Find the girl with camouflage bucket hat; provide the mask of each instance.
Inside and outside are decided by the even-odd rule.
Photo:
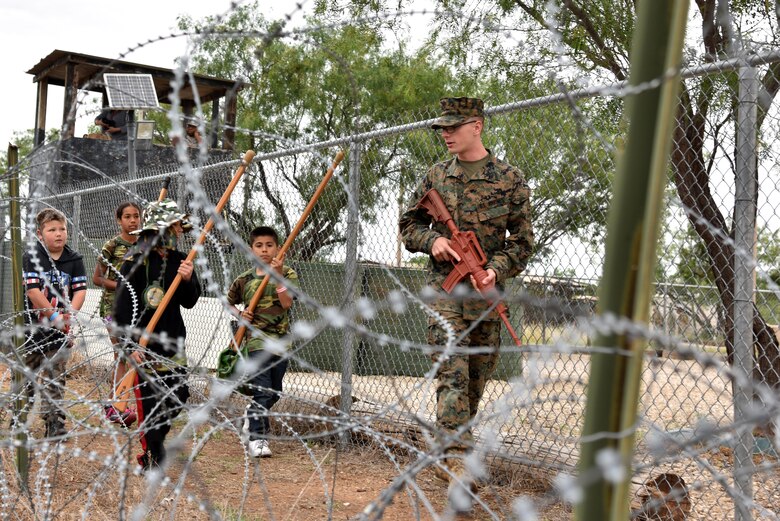
[[[176,249],[179,237],[189,225],[186,214],[182,213],[174,201],[166,199],[149,204],[144,213],[144,223],[135,233],[140,236],[136,248],[129,252],[121,269],[122,281],[117,291],[114,310],[115,323],[121,330],[117,334],[123,341],[125,354],[138,369],[135,392],[138,405],[138,415],[142,453],[136,457],[143,470],[160,466],[165,460],[164,440],[170,430],[173,419],[181,412],[189,396],[184,345],[186,329],[181,313],[181,307],[189,309],[195,306],[201,293],[201,288],[192,263],[186,259],[186,255]],[[181,282],[174,292],[155,329],[154,336],[144,349],[137,343],[141,335],[177,275],[181,275]]]
[[[188,220],[188,215],[180,211],[176,202],[170,199],[166,198],[161,201],[157,201],[150,203],[144,211],[144,218],[142,226],[131,233],[135,235],[139,235],[159,239],[157,240],[168,241],[162,246],[171,249],[176,248],[176,242],[181,233],[177,232],[176,225],[180,226],[182,232],[192,229],[192,225]],[[172,228],[175,233],[164,233]],[[170,241],[174,241],[172,247]]]

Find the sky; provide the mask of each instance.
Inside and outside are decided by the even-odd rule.
[[[27,71],[56,49],[110,58],[115,58],[137,44],[171,32],[175,28],[178,15],[187,14],[196,19],[225,12],[230,9],[231,0],[142,0],[103,2],[79,0],[1,0],[0,5],[0,19],[3,23],[0,32],[0,62],[3,71],[0,92],[3,110],[0,119],[0,144],[5,150],[15,131],[23,131],[34,127],[37,89]],[[148,45],[127,56],[125,60],[154,66],[173,67],[175,58],[185,53],[187,42],[184,37]],[[61,126],[64,91],[63,87],[49,86],[46,129]],[[295,9],[293,0],[275,0],[267,17],[279,17]],[[83,118],[76,125],[76,135],[82,135],[91,121]]]

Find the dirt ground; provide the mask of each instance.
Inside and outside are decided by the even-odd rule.
[[[20,493],[14,469],[14,452],[7,435],[0,442],[0,519],[123,519],[332,520],[370,519],[375,520],[451,519],[447,512],[446,487],[428,467],[415,472],[415,455],[373,441],[360,432],[360,443],[342,449],[332,435],[322,433],[328,412],[282,407],[286,428],[275,418],[274,432],[287,435],[272,442],[273,458],[258,460],[249,459],[235,429],[225,420],[241,417],[243,404],[237,399],[219,408],[226,416],[212,411],[195,432],[184,430],[188,420],[183,414],[176,421],[168,443],[170,463],[163,478],[137,475],[134,455],[141,449],[135,432],[105,422],[100,406],[108,391],[108,373],[97,365],[72,367],[67,381],[68,441],[58,445],[44,442],[42,419],[31,416],[32,453],[28,493]],[[546,381],[532,390],[539,400],[515,409],[501,421],[507,426],[503,441],[551,472],[538,478],[518,468],[493,470],[490,479],[479,488],[479,502],[471,515],[457,518],[474,520],[511,519],[518,502],[534,505],[539,521],[572,520],[570,508],[562,503],[548,482],[559,462],[575,462],[582,400],[561,400],[554,397],[581,395],[581,381],[568,381],[564,375],[585,373],[584,361],[573,357],[539,368]],[[651,474],[670,471],[684,478],[690,489],[691,509],[689,520],[717,521],[734,519],[732,450],[717,442],[686,444],[684,452],[674,444],[660,455],[640,440],[636,460],[645,463],[632,480],[635,489]],[[650,406],[645,409],[646,420],[665,425],[692,425],[691,417],[727,418],[730,405],[723,376],[713,368],[702,369],[691,361],[665,360],[652,364],[645,383]],[[776,519],[775,508],[780,502],[780,466],[775,455],[755,454],[753,490],[756,519]],[[370,399],[406,399],[408,411],[429,410],[412,388],[414,382],[395,378],[391,396],[362,395],[356,407],[368,418]],[[313,386],[323,397],[339,390],[333,378],[323,375],[291,375],[288,389],[302,393]],[[190,419],[205,398],[200,389],[190,401]],[[0,389],[8,390],[10,373],[0,366]],[[364,382],[364,387],[381,388],[386,382]],[[8,424],[7,417],[0,426],[5,435]],[[369,516],[357,517],[368,508],[372,509]]]
[[[408,454],[398,454],[370,447],[340,449],[333,438],[272,441],[273,457],[259,460],[248,458],[236,433],[209,420],[195,432],[180,433],[186,421],[180,416],[168,438],[170,464],[163,475],[138,475],[134,456],[140,446],[133,431],[107,424],[96,411],[100,386],[95,386],[95,375],[82,373],[67,380],[68,398],[74,400],[67,423],[70,434],[66,442],[57,444],[37,441],[30,455],[29,493],[21,493],[16,480],[13,449],[3,449],[0,483],[3,519],[68,519],[110,520],[123,518],[142,519],[208,519],[309,521],[354,519],[368,507],[373,506],[373,512],[367,519],[394,521],[422,519],[451,519],[446,502],[446,486],[428,467],[416,474],[410,486],[396,486],[414,462]],[[541,520],[556,521],[570,519],[572,514],[548,492],[545,480],[514,475],[512,479],[499,479],[482,485],[478,494],[482,503],[460,519],[512,519],[513,501],[521,496],[537,505]],[[42,419],[32,417],[32,438],[43,438]]]

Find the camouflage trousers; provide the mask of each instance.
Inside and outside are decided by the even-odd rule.
[[[70,355],[70,348],[63,346],[58,349],[44,351],[40,349],[34,349],[24,355],[24,363],[35,375],[35,381],[28,380],[22,384],[21,394],[27,398],[27,405],[21,412],[25,414],[33,408],[35,394],[40,401],[40,413],[48,430],[55,430],[64,426],[65,412],[62,404],[65,387],[65,377],[66,365]]]
[[[500,322],[492,321],[484,321],[477,324],[458,344],[458,353],[451,353],[446,359],[442,360],[437,372],[437,393],[436,424],[440,443],[449,451],[467,452],[473,445],[473,434],[469,425],[478,412],[478,408],[486,384],[496,367],[500,342]],[[435,320],[429,320],[428,329],[428,341],[429,345],[446,346],[447,337],[445,332]],[[458,313],[440,312],[454,329],[455,335],[459,336],[473,324],[465,319]],[[442,352],[440,348],[431,356],[434,362],[439,361]],[[470,348],[482,347],[479,353],[469,353]],[[485,347],[494,348],[487,353]]]

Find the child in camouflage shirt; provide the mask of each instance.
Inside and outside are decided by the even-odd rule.
[[[285,286],[278,284],[271,278],[254,312],[246,310],[256,290],[266,274],[260,266],[244,272],[231,285],[226,298],[233,307],[243,303],[244,310],[240,315],[253,326],[245,342],[250,363],[258,364],[248,382],[252,400],[247,410],[249,443],[248,448],[251,457],[270,457],[272,453],[268,445],[267,437],[270,427],[268,412],[281,396],[283,379],[287,366],[287,359],[268,352],[264,348],[267,340],[281,339],[289,330],[289,310],[294,300]],[[283,258],[276,260],[279,250],[279,240],[276,231],[269,227],[260,226],[250,232],[249,243],[254,255],[272,268],[289,283],[296,284],[298,279],[296,272],[283,264]]]
[[[112,312],[117,284],[117,280],[124,258],[137,241],[137,235],[133,234],[140,226],[141,212],[140,206],[133,202],[124,202],[118,206],[115,213],[117,222],[120,228],[120,234],[105,242],[98,257],[92,279],[96,286],[104,288],[100,301],[99,312],[101,316],[108,325],[112,322]],[[105,408],[107,420],[127,426],[132,424],[136,418],[136,411],[130,406],[121,414],[108,404]],[[122,379],[127,371],[127,362],[118,359],[118,353],[115,347],[114,358],[116,365],[113,382],[112,391]],[[114,336],[110,337],[112,344],[116,345],[118,341]]]

